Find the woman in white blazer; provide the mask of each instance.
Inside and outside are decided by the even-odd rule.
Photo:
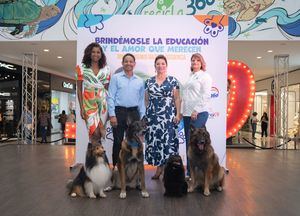
[[[192,125],[197,128],[205,127],[208,117],[208,105],[211,97],[212,79],[210,75],[206,71],[206,64],[204,59],[202,55],[198,53],[194,53],[191,58],[191,72],[187,81],[183,88],[182,97],[182,107],[181,109],[184,121],[184,125],[186,144],[186,150],[188,150],[188,146],[190,135],[190,126]],[[187,162],[187,176],[190,176],[189,167],[189,162]]]

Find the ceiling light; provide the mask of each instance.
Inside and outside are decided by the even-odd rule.
[[[269,50],[266,52],[271,53],[273,52],[273,50]]]
[[[51,50],[47,49],[42,50],[45,52],[49,52]]]
[[[62,59],[64,57],[60,56],[57,56],[58,59]]]
[[[257,59],[261,59],[262,57],[261,56],[257,56]]]

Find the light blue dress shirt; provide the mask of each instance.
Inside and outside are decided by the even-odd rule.
[[[141,118],[144,116],[145,112],[144,96],[145,92],[144,87],[144,82],[142,79],[135,75],[129,78],[124,71],[113,75],[110,82],[109,86],[108,95],[108,108],[109,116],[115,116],[115,107],[120,106],[128,108],[131,107],[138,107],[139,113]]]

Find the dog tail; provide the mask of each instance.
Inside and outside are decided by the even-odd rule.
[[[229,174],[229,170],[226,168],[222,166],[223,170],[225,174]]]

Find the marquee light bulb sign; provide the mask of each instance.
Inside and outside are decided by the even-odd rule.
[[[66,125],[65,130],[64,134],[65,132],[65,138],[74,139],[76,138],[76,123],[67,122]]]
[[[226,139],[232,136],[238,132],[247,120],[249,116],[252,109],[254,100],[255,92],[255,83],[254,76],[250,68],[245,64],[239,61],[235,60],[230,60],[227,62],[228,66],[228,77],[229,83],[228,81],[229,88],[228,86],[227,105],[227,124]]]

